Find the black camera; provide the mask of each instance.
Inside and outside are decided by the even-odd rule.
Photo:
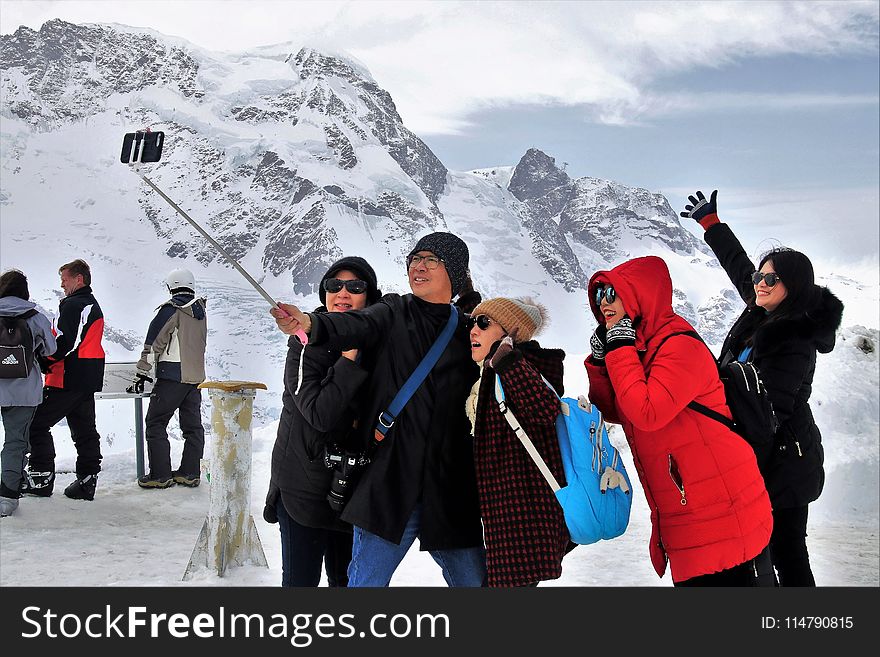
[[[324,461],[326,467],[333,470],[330,489],[326,499],[334,511],[341,513],[349,499],[358,474],[369,461],[365,456],[346,451],[336,444],[330,444],[325,448]]]

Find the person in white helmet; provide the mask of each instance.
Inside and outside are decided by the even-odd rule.
[[[157,308],[157,313],[149,327],[135,377],[129,391],[143,391],[144,381],[155,381],[145,422],[149,472],[138,479],[138,486],[148,489],[163,489],[178,484],[194,487],[200,484],[200,463],[204,447],[204,431],[201,418],[201,393],[197,385],[205,381],[205,356],[207,336],[206,300],[195,296],[195,281],[192,272],[186,269],[175,269],[169,273],[164,281],[172,297]],[[179,423],[185,442],[179,468],[172,471],[170,448],[167,433],[167,426],[174,412],[178,412]]]

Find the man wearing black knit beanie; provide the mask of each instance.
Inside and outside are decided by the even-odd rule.
[[[379,414],[385,410],[440,334],[453,312],[457,318],[457,328],[439,360],[395,419],[394,424],[372,453],[341,516],[354,526],[354,541],[348,587],[387,587],[396,569],[417,537],[422,550],[431,552],[449,586],[483,586],[486,572],[470,431],[463,404],[479,372],[470,355],[470,341],[464,313],[450,303],[452,298],[469,287],[467,244],[449,232],[436,232],[423,236],[406,256],[407,271],[412,294],[388,294],[366,309],[341,313],[303,313],[293,305],[278,304],[284,312],[271,311],[280,329],[290,335],[302,328],[309,336],[309,343],[342,350],[356,348],[375,353],[377,359],[368,399],[359,415],[359,430],[364,447],[372,442]]]

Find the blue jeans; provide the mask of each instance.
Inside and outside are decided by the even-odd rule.
[[[358,526],[354,526],[352,558],[348,571],[348,587],[388,587],[393,574],[419,534],[421,517],[421,506],[419,503],[413,512],[404,530],[403,536],[399,544],[392,543],[369,532]],[[485,585],[486,575],[485,549],[481,547],[438,550],[428,552],[441,568],[444,579],[450,587],[479,587]]]

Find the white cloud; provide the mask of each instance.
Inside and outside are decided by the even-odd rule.
[[[816,261],[822,261],[826,270],[848,269],[874,273],[859,280],[876,280],[878,254],[880,250],[880,226],[876,220],[880,215],[880,191],[875,187],[841,188],[788,188],[775,186],[764,188],[746,188],[732,187],[718,190],[718,216],[736,231],[751,259],[758,260],[763,253],[777,246],[786,246],[800,250]],[[687,196],[693,194],[697,188],[667,188],[662,191],[677,212],[687,203]],[[702,230],[695,222],[683,218],[680,223],[696,235],[702,236]],[[702,190],[708,197],[712,190],[705,186]]]
[[[740,113],[750,111],[763,113],[797,110],[844,108],[874,106],[880,105],[880,96],[873,94],[823,94],[791,93],[783,94],[738,92],[734,93],[718,92],[702,92],[685,94],[644,94],[637,102],[616,107],[609,105],[600,108],[600,113],[597,118],[602,123],[621,125],[632,125],[643,124],[650,119],[691,113],[732,112]]]
[[[281,42],[349,52],[367,65],[377,81],[391,92],[406,124],[418,134],[458,133],[468,126],[467,117],[478,109],[516,103],[592,106],[596,120],[619,125],[652,117],[654,112],[689,111],[694,107],[687,99],[656,97],[645,91],[659,76],[730,63],[740,58],[793,54],[833,55],[877,52],[879,4],[875,2],[274,2],[131,1],[103,2],[27,2],[2,0],[0,31],[10,33],[21,23],[36,28],[54,16],[77,22],[111,22],[150,27],[212,50],[235,51]],[[744,98],[737,101],[776,104],[865,102],[857,98],[839,100],[798,95],[779,98]]]

